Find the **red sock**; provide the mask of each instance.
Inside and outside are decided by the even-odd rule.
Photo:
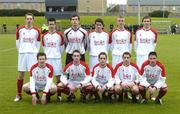
[[[23,80],[19,80],[18,78],[17,83],[17,88],[18,96],[22,97],[22,92]]]

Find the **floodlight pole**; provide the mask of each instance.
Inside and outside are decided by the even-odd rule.
[[[140,0],[138,0],[138,24],[140,27]]]
[[[165,7],[165,0],[163,0],[163,17],[164,19],[164,15]]]

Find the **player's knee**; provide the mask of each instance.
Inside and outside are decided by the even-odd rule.
[[[139,91],[144,91],[145,89],[145,87],[143,86],[139,86]]]
[[[134,94],[138,94],[139,92],[139,88],[137,87],[133,87],[132,90],[133,95]]]
[[[29,94],[30,93],[30,89],[29,84],[24,84],[23,87],[22,87],[24,92]]]
[[[163,92],[167,92],[168,90],[168,88],[166,87],[163,88],[162,87],[160,91]]]
[[[63,88],[64,86],[65,85],[61,82],[57,84],[58,89],[59,88]]]
[[[57,91],[57,86],[54,84],[53,84],[50,89],[50,94],[55,94]]]
[[[115,89],[115,92],[118,92],[122,91],[122,87],[121,89],[120,85],[116,85],[114,89]]]

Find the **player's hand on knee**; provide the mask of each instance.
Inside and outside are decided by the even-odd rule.
[[[32,105],[36,105],[37,103],[37,98],[35,94],[33,94],[32,97]]]
[[[41,104],[46,104],[46,94],[43,94],[41,100]]]

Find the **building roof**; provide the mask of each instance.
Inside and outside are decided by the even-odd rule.
[[[158,6],[163,5],[163,3],[167,6],[180,6],[180,0],[140,0],[140,2],[141,5],[145,5],[146,6],[151,5]],[[138,2],[139,0],[128,0],[127,3],[129,5],[138,5]]]
[[[44,0],[0,0],[0,3],[44,3],[46,1]]]

